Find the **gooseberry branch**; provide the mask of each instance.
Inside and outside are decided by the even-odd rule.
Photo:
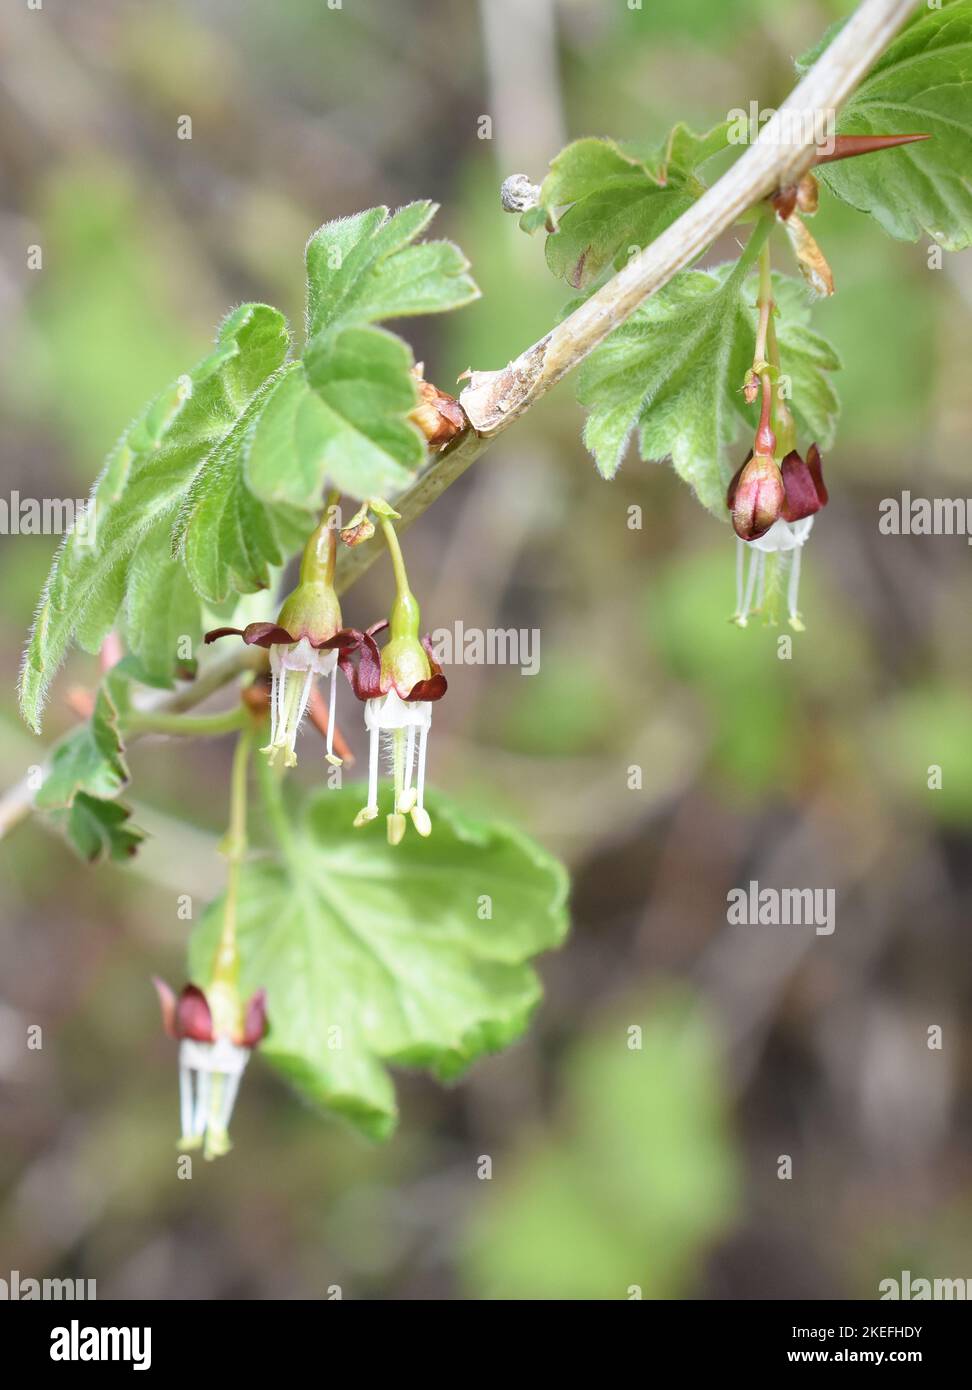
[[[459,399],[466,424],[424,468],[413,483],[393,500],[400,531],[405,530],[471,466],[492,439],[504,431],[583,359],[650,296],[701,255],[717,237],[782,188],[792,187],[819,158],[814,144],[781,139],[785,121],[796,112],[835,112],[853,91],[915,8],[915,0],[864,0],[753,143],[734,164],[696,203],[567,318],[500,371],[473,371]],[[244,647],[212,662],[195,681],[133,713],[123,731],[127,740],[149,733],[217,733],[240,727],[236,710],[176,723],[178,717],[245,673],[266,669],[267,654],[258,648]],[[339,596],[347,592],[378,558],[383,549],[376,536],[340,554],[334,588]],[[36,783],[27,777],[0,798],[0,838],[30,813]],[[761,217],[742,255],[755,257],[773,225],[769,216]],[[770,315],[765,332],[771,361],[776,338]]]
[[[505,430],[583,359],[650,296],[701,255],[716,238],[780,188],[796,184],[818,159],[813,143],[799,144],[781,138],[795,112],[835,112],[854,90],[915,8],[915,0],[865,0],[741,157],[696,203],[567,318],[500,371],[473,371],[459,399],[469,424],[393,503],[400,516],[399,531],[407,528],[474,462],[490,440]],[[372,539],[341,557],[336,587],[341,595],[376,561],[382,549]],[[767,236],[772,224],[765,218]]]

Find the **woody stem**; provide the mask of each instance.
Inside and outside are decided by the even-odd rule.
[[[403,531],[469,468],[486,447],[489,439],[509,427],[644,302],[699,256],[720,235],[779,188],[793,184],[817,161],[817,148],[809,141],[801,147],[780,139],[781,124],[794,112],[838,110],[916,7],[915,0],[864,0],[750,147],[715,184],[678,219],[583,304],[501,370],[474,373],[459,400],[470,424],[419,475],[413,484],[393,500]],[[336,589],[344,594],[378,558],[380,548],[370,540],[341,555]]]
[[[836,111],[915,9],[915,0],[864,0],[743,155],[683,215],[631,259],[611,279],[541,338],[500,371],[474,372],[459,399],[475,431],[487,437],[505,430],[653,293],[694,260],[723,232],[779,188],[795,184],[815,161],[818,153],[812,139],[797,144],[782,137],[795,113]]]

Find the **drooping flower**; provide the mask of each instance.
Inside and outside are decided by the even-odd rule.
[[[206,1160],[224,1155],[230,1148],[228,1130],[242,1075],[252,1051],[266,1034],[266,995],[261,989],[243,1006],[231,984],[214,981],[207,992],[188,983],[177,997],[164,981],[154,977],[166,1033],[179,1041],[179,1079],[181,1124],[180,1149],[190,1150],[202,1147]]]
[[[779,496],[775,487],[771,489],[774,501],[772,506],[760,499],[755,503],[746,495],[740,496],[747,481],[747,471],[756,460],[749,456],[728,486],[727,502],[737,534],[737,605],[733,620],[740,626],[746,626],[750,612],[761,609],[766,595],[767,577],[767,556],[780,556],[779,565],[786,565],[786,598],[789,624],[798,632],[804,628],[797,608],[801,550],[812,530],[814,514],[827,504],[828,496],[822,473],[822,461],[816,444],[811,444],[805,461],[795,449],[788,452],[779,468],[773,463],[780,480]],[[752,552],[747,576],[745,570],[745,553],[748,547]]]
[[[357,697],[365,703],[365,725],[369,732],[369,775],[367,801],[353,823],[359,827],[378,817],[378,771],[382,745],[389,752],[394,785],[394,808],[387,818],[388,841],[395,845],[403,839],[408,814],[420,836],[429,836],[432,822],[424,805],[426,759],[432,707],[446,692],[447,682],[435,657],[428,635],[419,639],[420,608],[409,587],[396,534],[387,518],[380,518],[392,556],[397,591],[389,618],[358,634],[356,666],[349,648],[340,651],[339,660]],[[389,630],[389,639],[380,651],[374,635]]]
[[[334,586],[336,535],[325,519],[310,537],[303,554],[298,585],[283,603],[276,622],[253,622],[244,629],[223,626],[205,634],[207,644],[227,635],[239,635],[246,644],[268,648],[272,680],[270,705],[271,719],[270,743],[263,749],[273,763],[282,752],[286,768],[297,764],[295,742],[317,676],[330,677],[329,712],[326,747],[327,761],[338,766],[342,760],[334,752],[336,701],[336,671],[339,651],[354,645],[359,635],[342,627],[341,610]]]

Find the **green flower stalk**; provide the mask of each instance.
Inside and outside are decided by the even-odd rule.
[[[240,871],[246,851],[246,780],[252,732],[248,728],[239,736],[232,772],[230,827],[223,846],[229,865],[222,928],[207,989],[188,983],[177,998],[169,986],[157,977],[154,981],[162,1011],[163,1025],[168,1035],[179,1040],[179,1080],[181,1123],[180,1150],[202,1149],[207,1161],[223,1155],[231,1148],[228,1130],[240,1083],[251,1052],[267,1032],[265,991],[260,990],[244,1003],[239,991],[239,956],[236,930]]]
[[[427,635],[420,638],[421,610],[410,587],[398,538],[390,518],[378,513],[392,562],[396,591],[389,618],[358,634],[357,665],[352,662],[350,649],[341,651],[339,659],[358,698],[365,703],[365,724],[370,734],[368,800],[354,821],[356,826],[363,826],[378,816],[378,765],[383,743],[390,760],[394,789],[393,811],[387,817],[387,838],[392,845],[400,843],[406,831],[408,815],[420,836],[431,834],[431,820],[424,804],[425,773],[432,704],[444,695],[448,686]],[[380,651],[374,634],[388,629],[388,641]]]
[[[336,672],[339,651],[355,644],[359,635],[342,627],[341,609],[334,586],[336,535],[329,521],[330,506],[307,542],[302,556],[298,584],[281,607],[276,623],[253,622],[244,629],[222,627],[205,634],[207,643],[227,635],[240,635],[245,643],[268,648],[271,670],[271,737],[264,749],[272,764],[281,754],[286,768],[297,764],[295,741],[317,676],[330,677],[330,691],[326,759],[336,766],[342,761],[334,752],[336,704]]]
[[[726,501],[737,539],[736,610],[732,621],[745,628],[752,612],[762,610],[765,601],[772,617],[785,573],[788,622],[795,631],[804,630],[798,600],[802,548],[809,536],[815,515],[828,501],[818,445],[810,444],[805,460],[796,449],[796,426],[790,408],[773,386],[780,373],[780,354],[773,316],[771,271],[768,245],[760,250],[759,319],[754,358],[749,380],[758,380],[762,398],[761,414],[752,449],[729,484]],[[746,574],[747,551],[750,565]]]

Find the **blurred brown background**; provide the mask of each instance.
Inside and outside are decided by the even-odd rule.
[[[877,504],[905,488],[929,497],[969,493],[969,255],[929,270],[925,245],[901,245],[826,196],[813,228],[832,262],[839,293],[814,316],[844,357],[842,430],[826,469],[832,498],[804,555],[804,636],[778,661],[775,630],[732,628],[734,554],[729,531],[701,511],[669,469],[628,460],[615,484],[600,482],[579,440],[581,414],[566,383],[487,454],[408,536],[409,563],[429,624],[539,628],[541,671],[462,666],[437,719],[431,777],[467,803],[509,814],[572,867],[575,929],[564,951],[542,963],[547,995],[527,1038],[450,1089],[403,1074],[399,1134],[377,1149],[301,1106],[259,1062],[250,1069],[234,1121],[234,1153],[182,1183],[175,1178],[176,1057],[160,1030],[148,975],[182,976],[185,924],[176,918],[176,895],[218,893],[227,740],[177,750],[153,740],[133,749],[134,803],[152,838],[131,868],[85,869],[47,828],[29,823],[3,842],[0,1010],[0,1273],[97,1278],[99,1297],[328,1297],[406,1298],[627,1296],[872,1298],[886,1276],[971,1277],[969,943],[972,759],[969,550],[962,537],[881,537]],[[499,367],[548,327],[569,295],[545,271],[542,248],[499,211],[498,184],[511,171],[538,176],[561,144],[584,133],[659,139],[677,118],[703,128],[753,99],[775,105],[792,86],[792,60],[850,5],[802,0],[654,0],[634,12],[621,0],[347,0],[335,10],[323,0],[45,0],[39,12],[19,0],[0,17],[3,495],[84,497],[105,451],[145,399],[201,355],[225,309],[246,298],[268,299],[301,325],[303,242],[320,222],[375,204],[439,199],[438,227],[468,253],[484,299],[448,319],[407,328],[429,377],[447,389],[464,367]],[[0,536],[1,754],[5,786],[41,755],[14,712],[17,659],[56,538]],[[836,889],[837,929],[827,938],[806,927],[727,927],[726,892],[748,883]],[[47,718],[51,737],[71,724],[65,691],[94,678],[94,660],[79,654],[61,676]],[[647,1084],[623,1066],[632,1025],[654,1059]],[[374,570],[353,601],[357,618],[381,612],[383,574]],[[27,245],[43,245],[43,271],[26,270]],[[25,1049],[30,1024],[43,1026],[43,1050]],[[192,115],[192,141],[175,138],[182,114]],[[476,1178],[479,1156],[492,1157],[492,1180]],[[929,1026],[944,1028],[942,1050],[927,1047]],[[928,790],[929,765],[942,767],[942,790]]]

